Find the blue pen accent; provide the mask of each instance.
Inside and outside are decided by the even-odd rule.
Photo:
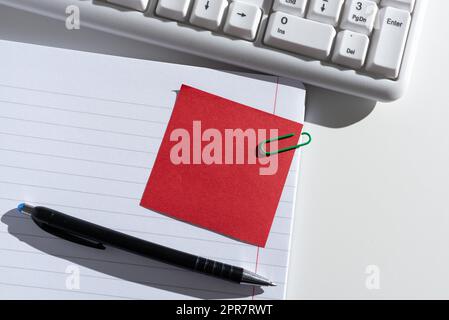
[[[25,203],[20,203],[22,204],[19,204],[17,208],[18,210],[18,211],[22,212],[25,207]]]

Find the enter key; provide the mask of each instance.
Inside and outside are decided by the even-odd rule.
[[[395,79],[398,77],[410,26],[411,17],[409,12],[407,11],[391,7],[387,7],[380,10],[374,33],[372,39],[372,43],[370,53],[368,57],[366,69],[370,72],[382,75],[391,79]]]

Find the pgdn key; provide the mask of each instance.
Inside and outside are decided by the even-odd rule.
[[[310,20],[305,19],[280,12],[276,12],[271,15],[268,25],[264,40],[264,44],[274,47],[314,58],[324,60],[329,57],[336,32],[333,26]]]

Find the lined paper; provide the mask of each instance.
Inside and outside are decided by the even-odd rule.
[[[276,299],[284,297],[298,172],[299,152],[295,155],[279,205],[266,248],[258,248],[170,218],[140,207],[139,202],[154,161],[180,86],[186,84],[299,122],[303,121],[305,91],[300,83],[269,76],[244,75],[201,68],[130,59],[0,41],[2,67],[0,82],[0,299],[173,299],[177,298],[242,299]],[[256,271],[277,283],[277,287],[259,289],[230,283],[147,259],[112,248],[100,250],[85,247],[59,239],[41,230],[27,217],[14,210],[19,202],[48,206],[71,215],[147,240]]]

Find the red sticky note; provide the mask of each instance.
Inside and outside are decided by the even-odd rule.
[[[141,201],[141,206],[152,210],[254,245],[264,247],[266,243],[291,163],[294,151],[268,157],[256,157],[256,145],[269,138],[273,138],[273,132],[281,135],[296,133],[294,137],[279,142],[278,148],[297,144],[302,130],[301,124],[229,100],[188,86],[183,85],[180,91]],[[270,143],[266,148],[273,147]]]

